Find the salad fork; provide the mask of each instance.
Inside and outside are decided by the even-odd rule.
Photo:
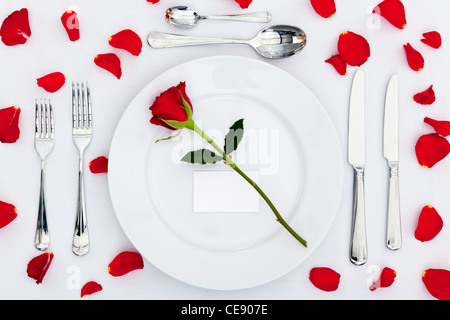
[[[52,107],[50,100],[38,101],[36,98],[35,103],[35,148],[40,157],[41,161],[40,190],[38,214],[35,238],[35,247],[40,250],[45,250],[49,247],[50,241],[47,220],[47,213],[45,199],[45,189],[44,178],[45,160],[46,158],[53,148],[54,142],[54,119]]]
[[[89,242],[89,236],[87,224],[87,218],[84,188],[84,152],[91,140],[93,131],[92,124],[92,112],[90,90],[88,84],[81,83],[72,83],[72,135],[74,143],[79,152],[78,194],[76,214],[76,220],[73,238],[72,250],[75,255],[82,256],[88,253],[90,245]]]

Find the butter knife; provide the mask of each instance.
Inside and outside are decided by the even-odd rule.
[[[364,183],[365,161],[365,136],[364,132],[365,124],[365,115],[364,108],[365,104],[364,83],[364,73],[360,68],[355,74],[353,81],[350,100],[349,117],[348,155],[348,160],[354,170],[353,208],[351,236],[350,261],[356,265],[362,265],[366,263],[368,255],[366,236],[365,209],[365,196]]]
[[[399,159],[398,114],[398,76],[394,74],[391,78],[387,89],[385,107],[383,149],[384,157],[387,159],[389,167],[389,183],[388,204],[387,225],[386,244],[389,249],[394,250],[400,249],[402,244],[400,207],[398,170],[399,168]]]

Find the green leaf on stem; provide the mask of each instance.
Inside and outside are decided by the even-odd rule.
[[[209,150],[205,149],[200,149],[198,150],[192,151],[186,154],[181,160],[181,161],[192,164],[203,164],[201,165],[209,164],[213,164],[219,161],[223,160],[223,157],[218,155],[215,153]]]
[[[241,119],[237,121],[230,127],[229,131],[225,137],[224,150],[227,155],[231,153],[236,150],[243,137],[244,131],[244,124],[243,126],[244,119]]]

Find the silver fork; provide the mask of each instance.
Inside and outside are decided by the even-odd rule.
[[[78,187],[78,196],[77,203],[76,220],[74,233],[72,250],[74,254],[81,256],[87,254],[90,246],[89,241],[89,236],[87,224],[87,218],[84,188],[84,152],[86,148],[90,143],[92,136],[92,112],[90,92],[88,84],[81,83],[72,83],[72,135],[74,143],[79,151],[79,164]]]
[[[45,190],[44,179],[45,159],[52,150],[54,143],[54,119],[52,107],[50,100],[38,101],[36,98],[35,105],[35,148],[40,157],[41,161],[40,191],[37,223],[35,237],[35,247],[40,250],[45,250],[49,247],[50,241],[47,220],[47,213],[45,201]]]

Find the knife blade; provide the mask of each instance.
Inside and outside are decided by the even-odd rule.
[[[365,213],[365,196],[364,183],[365,161],[365,136],[364,131],[365,125],[365,94],[364,73],[360,68],[354,75],[350,99],[349,116],[348,158],[349,163],[353,166],[354,173],[353,205],[351,234],[350,257],[351,262],[357,265],[362,265],[366,263],[368,255],[366,236]]]
[[[389,181],[388,204],[388,216],[387,223],[386,244],[389,249],[394,250],[400,249],[402,244],[400,207],[398,170],[399,168],[399,133],[398,98],[398,75],[393,75],[389,82],[386,94],[384,125],[383,149],[384,157],[387,159],[389,167]]]
[[[384,157],[390,162],[398,162],[399,155],[398,122],[398,75],[393,75],[390,80],[388,86],[386,94],[385,110],[384,121],[384,138],[383,136],[384,144]]]

